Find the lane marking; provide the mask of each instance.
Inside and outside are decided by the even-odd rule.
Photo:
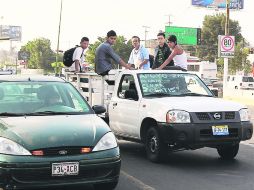
[[[126,177],[128,179],[134,183],[139,189],[146,190],[155,190],[154,188],[143,183],[143,182],[136,178],[121,170],[121,171],[120,173]]]
[[[254,148],[254,144],[252,144],[245,142],[241,142],[241,144],[252,147],[253,148]]]

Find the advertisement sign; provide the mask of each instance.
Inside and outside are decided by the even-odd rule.
[[[199,45],[201,40],[201,29],[199,28],[194,28],[182,27],[170,26],[166,26],[165,29],[165,34],[167,38],[170,35],[174,35],[176,36],[178,40],[178,44],[187,45]]]
[[[192,0],[192,5],[194,6],[205,7],[218,8],[225,9],[226,7],[226,0]],[[244,0],[230,0],[230,6],[229,4],[230,9],[243,9],[244,7]]]
[[[17,41],[21,41],[22,34],[22,30],[21,26],[15,26],[5,25],[1,25],[0,28],[0,38],[9,38],[10,40]]]

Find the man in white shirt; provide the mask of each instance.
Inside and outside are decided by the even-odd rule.
[[[132,39],[132,44],[134,48],[131,53],[129,59],[128,63],[134,65],[136,69],[141,69],[148,70],[150,69],[149,54],[148,50],[143,46],[140,43],[140,38],[137,36],[133,36]]]
[[[80,72],[81,72],[81,67],[82,65],[85,61],[85,56],[84,52],[88,47],[89,43],[89,39],[86,37],[84,37],[81,39],[80,46],[78,46],[75,50],[73,54],[73,62],[74,62],[68,69],[69,71]]]

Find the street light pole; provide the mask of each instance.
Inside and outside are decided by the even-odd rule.
[[[229,8],[230,0],[226,0],[226,15],[225,30],[225,35],[228,36],[229,34],[229,24],[230,10]],[[225,89],[227,85],[228,68],[228,58],[224,58],[224,68],[223,83],[223,90],[225,93]]]
[[[59,67],[58,63],[59,49],[59,43],[60,37],[61,27],[62,13],[62,6],[63,0],[61,0],[60,11],[59,25],[58,30],[58,34],[57,47],[56,62],[56,73]]]

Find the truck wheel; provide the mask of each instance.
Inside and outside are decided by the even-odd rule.
[[[147,157],[150,161],[158,163],[159,162],[164,161],[167,157],[167,151],[168,151],[167,147],[165,143],[163,143],[158,131],[155,127],[152,127],[147,130],[146,137],[145,145]]]
[[[235,144],[237,145],[228,145],[222,146],[218,148],[217,149],[218,153],[222,159],[226,160],[230,160],[234,159],[237,154],[239,150],[239,144]]]
[[[95,184],[94,187],[95,190],[103,190],[101,189],[106,190],[111,190],[115,189],[118,183],[119,182],[109,182],[111,183],[107,183]]]

